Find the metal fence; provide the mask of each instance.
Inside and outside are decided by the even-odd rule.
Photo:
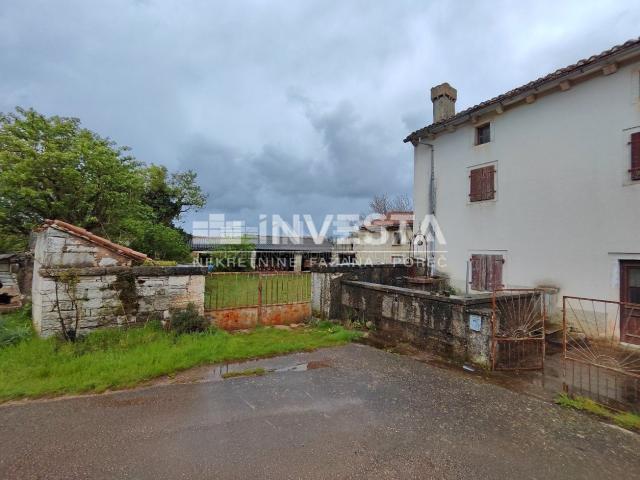
[[[492,330],[491,350],[492,366],[493,370],[538,370],[544,368],[546,307],[545,292],[539,289],[499,289],[494,291],[492,303],[493,310],[491,326]]]
[[[620,333],[625,324],[640,311],[640,305],[589,298],[564,296],[563,301],[563,354],[564,386],[567,393],[584,396],[614,408],[640,410],[640,350],[637,346],[627,345],[620,341]]]
[[[205,310],[210,310],[249,307],[265,305],[294,304],[292,303],[310,302],[311,296],[311,277],[309,273],[286,272],[279,273],[275,272],[231,272],[229,273],[212,273],[207,276],[205,286]]]

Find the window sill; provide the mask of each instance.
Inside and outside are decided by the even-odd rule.
[[[484,200],[476,201],[472,201],[468,200],[467,203],[467,205],[487,205],[494,204],[497,202],[497,198],[493,198],[495,199]]]

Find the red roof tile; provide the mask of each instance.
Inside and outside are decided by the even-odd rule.
[[[89,241],[97,245],[101,246],[118,254],[129,258],[143,262],[144,260],[149,259],[147,255],[124,246],[117,244],[75,225],[59,220],[51,220],[47,219],[45,222],[45,226],[49,226],[66,232]]]
[[[405,223],[408,226],[412,226],[414,216],[413,212],[397,212],[393,211],[385,214],[380,218],[372,220],[369,225],[362,225],[360,229],[367,229],[370,227],[399,227],[401,223]]]

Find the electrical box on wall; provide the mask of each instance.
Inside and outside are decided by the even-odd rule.
[[[469,327],[472,331],[476,331],[477,332],[481,331],[482,325],[482,318],[480,315],[470,314],[469,317]]]

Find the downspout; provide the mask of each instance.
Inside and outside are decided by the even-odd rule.
[[[431,215],[435,215],[436,211],[435,204],[435,168],[434,145],[430,143],[424,142],[419,138],[418,140],[418,144],[423,145],[430,147],[430,168],[429,189],[429,201],[430,205],[428,210]]]
[[[429,185],[429,206],[428,211],[432,218],[435,218],[436,208],[435,185],[435,157],[434,152],[435,148],[433,144],[424,142],[419,138],[417,144],[428,146],[430,149],[430,169],[428,185]],[[435,232],[432,231],[431,237],[433,240],[431,251],[427,253],[431,260],[428,263],[428,276],[435,276],[435,253],[433,250],[433,246],[435,246]],[[432,229],[431,223],[427,228]]]

